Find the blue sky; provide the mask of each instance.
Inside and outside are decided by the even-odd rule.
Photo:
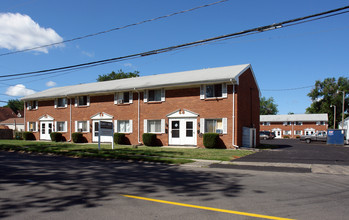
[[[71,72],[5,81],[0,79],[0,101],[18,98],[29,90],[40,91],[53,87],[72,85],[91,82],[95,82],[99,74],[105,74],[121,69],[125,71],[139,71],[141,76],[147,75],[251,63],[262,94],[265,98],[273,97],[279,109],[279,114],[296,113],[304,113],[311,102],[307,94],[316,80],[322,80],[328,77],[348,77],[349,57],[349,13],[325,19],[244,37],[223,41],[193,48],[130,60]],[[45,51],[32,51],[3,56],[0,56],[0,75],[19,73],[66,66],[138,53],[231,33],[266,25],[346,6],[349,1],[337,0],[295,0],[291,1],[269,0],[229,0],[229,1],[190,12],[77,41],[49,48]],[[178,0],[174,1],[164,0],[134,0],[122,1],[102,0],[74,1],[62,0],[58,1],[36,0],[1,0],[0,17],[0,54],[11,52],[32,46],[69,39],[122,26],[215,2],[216,0]],[[9,38],[8,34],[15,36],[19,38]],[[302,87],[308,88],[289,90]]]

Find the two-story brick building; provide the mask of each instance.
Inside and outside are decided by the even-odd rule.
[[[73,132],[82,132],[88,142],[98,142],[98,125],[100,121],[114,122],[115,132],[125,133],[130,144],[137,144],[142,143],[142,133],[156,133],[160,145],[191,145],[203,147],[202,133],[213,132],[219,133],[223,145],[228,148],[240,146],[255,146],[259,141],[258,137],[259,127],[259,101],[260,91],[250,64],[240,65],[181,72],[147,76],[53,88],[24,97],[25,105],[25,118],[26,130],[33,132],[37,140],[50,140],[49,134],[54,131],[61,132],[66,140],[70,142]],[[102,136],[102,142],[112,141],[110,137]]]
[[[295,138],[304,135],[310,135],[314,133],[320,131],[326,131],[328,128],[328,117],[327,113],[325,114],[304,114],[282,115],[260,115],[260,131],[268,131],[275,132],[275,138],[282,138],[286,136],[290,138]]]

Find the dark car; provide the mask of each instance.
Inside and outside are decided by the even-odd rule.
[[[260,131],[260,139],[264,139],[264,140],[268,139],[272,139],[275,138],[275,134],[274,132],[266,131]]]

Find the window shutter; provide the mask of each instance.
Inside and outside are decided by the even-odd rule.
[[[200,133],[204,133],[205,131],[205,119],[204,118],[200,118]]]
[[[129,120],[129,124],[130,128],[129,132],[132,133],[133,133],[133,120]]]
[[[205,85],[200,85],[200,99],[205,99]]]
[[[78,132],[78,121],[75,121],[75,132]]]
[[[87,106],[90,106],[90,96],[87,96]]]
[[[114,96],[114,104],[118,104],[118,93],[115,93]]]
[[[57,104],[58,100],[56,98],[54,101],[54,108],[57,108]]]
[[[64,98],[65,102],[65,107],[67,107],[68,103],[68,99],[66,98]]]
[[[36,128],[35,126],[35,131],[39,131],[39,123],[37,122],[35,122]]]
[[[133,102],[133,92],[131,92],[133,91],[129,92],[129,103],[132,104]]]
[[[223,134],[227,134],[227,118],[222,118],[223,128]]]
[[[144,123],[144,130],[143,128],[144,132],[145,133],[149,132],[147,130],[147,120],[145,118]]]
[[[38,109],[38,101],[34,101],[36,102],[36,108],[34,109]]]
[[[161,119],[161,133],[165,133],[165,119]]]
[[[26,109],[29,110],[29,106],[28,102],[25,102]]]
[[[287,124],[287,122],[283,122],[283,125],[286,126]]]
[[[320,122],[318,121],[317,120],[316,125],[320,125]]]
[[[118,131],[117,120],[114,120],[114,132],[117,133],[118,133]]]
[[[90,132],[90,121],[87,121],[87,132]]]
[[[29,131],[30,127],[29,126],[29,122],[27,122],[27,130],[25,131]]]
[[[165,100],[165,90],[163,87],[161,90],[161,101],[164,102]]]
[[[79,106],[78,105],[78,97],[75,97],[75,107]]]
[[[68,124],[66,120],[64,123],[64,132],[68,132],[67,131]]]
[[[224,83],[222,85],[222,96],[223,98],[227,98],[227,85],[228,84]]]
[[[54,124],[55,127],[54,127],[53,131],[56,132],[57,132],[57,121],[55,121]]]
[[[145,104],[148,100],[148,90],[145,90],[143,93],[144,99]]]

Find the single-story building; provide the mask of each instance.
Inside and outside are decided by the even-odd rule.
[[[8,127],[8,128],[13,130],[14,131],[24,131],[24,118],[10,118],[0,122],[0,125],[3,125]]]
[[[228,149],[240,146],[256,146],[259,142],[258,136],[259,132],[259,105],[260,91],[254,73],[250,64],[232,66],[154,75],[100,82],[53,88],[24,97],[25,105],[24,115],[25,119],[26,131],[32,131],[37,140],[49,140],[52,131],[61,132],[67,141],[71,140],[73,132],[82,132],[88,142],[98,142],[98,126],[101,121],[114,122],[115,132],[125,133],[130,144],[137,144],[142,143],[142,133],[155,133],[160,145],[191,145],[203,147],[203,133],[215,132],[220,134],[221,144]],[[107,136],[102,136],[102,142],[110,142],[111,138]]]
[[[328,128],[328,113],[322,114],[302,114],[280,115],[260,115],[260,131],[267,131],[274,132],[276,137],[274,138],[282,138],[286,136],[289,138],[295,138],[299,137],[303,135],[311,135],[319,131],[326,131]]]

